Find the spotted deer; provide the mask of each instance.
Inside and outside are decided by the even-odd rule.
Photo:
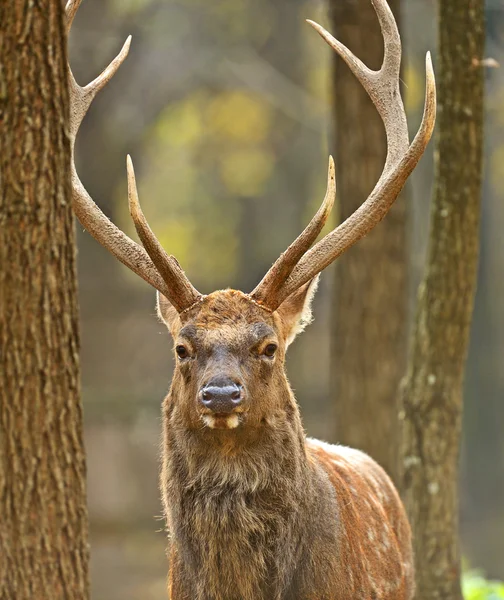
[[[157,312],[174,339],[175,366],[171,388],[162,406],[164,433],[160,482],[169,536],[169,565],[168,592],[172,600],[405,600],[413,597],[414,573],[410,529],[400,498],[387,474],[368,456],[359,451],[306,438],[297,405],[285,373],[285,350],[311,319],[310,307],[320,272],[368,232],[385,216],[423,153],[432,134],[435,118],[435,83],[429,53],[426,59],[426,96],[422,123],[411,145],[399,85],[401,45],[396,23],[385,0],[372,0],[384,38],[384,59],[380,70],[372,71],[318,24],[308,22],[345,61],[372,99],[385,125],[388,149],[383,173],[372,192],[355,213],[315,244],[335,199],[335,172],[330,158],[327,189],[323,203],[309,225],[276,261],[251,294],[229,289],[201,295],[190,282],[175,258],[164,251],[148,224],[139,204],[132,162],[127,158],[128,193],[130,212],[143,248],[124,234],[106,218],[82,186],[72,161],[73,205],[81,224],[108,250],[158,291]],[[78,128],[96,93],[109,81],[126,57],[130,43],[129,37],[118,56],[98,78],[84,88],[77,85],[70,70],[72,148]],[[69,29],[81,0],[69,0],[66,10]]]

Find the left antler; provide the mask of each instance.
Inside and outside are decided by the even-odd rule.
[[[409,141],[406,117],[399,87],[399,78],[401,55],[401,45],[399,33],[392,12],[385,0],[371,0],[377,14],[384,39],[384,57],[382,67],[377,71],[371,70],[322,27],[312,21],[308,21],[321,36],[343,59],[361,83],[377,108],[385,126],[387,141],[387,156],[382,175],[368,198],[356,211],[334,230],[303,254],[299,255],[290,248],[303,245],[298,243],[301,238],[305,239],[311,224],[275,263],[251,294],[252,298],[274,311],[292,293],[324,269],[378,224],[388,212],[423,153],[430,139],[434,127],[436,110],[436,88],[430,53],[426,57],[426,93],[423,118],[419,130],[410,146]]]
[[[125,265],[166,296],[178,312],[182,312],[198,301],[202,296],[192,285],[174,257],[168,255],[161,246],[149,226],[140,208],[131,159],[128,157],[127,167],[128,173],[128,191],[130,210],[137,232],[144,246],[145,250],[125,234],[108,219],[88,194],[80,180],[75,167],[74,156],[75,139],[80,125],[95,96],[111,79],[127,56],[131,40],[129,35],[119,54],[101,74],[92,82],[84,87],[77,85],[69,65],[70,104],[70,134],[72,149],[72,178],[73,208],[80,222],[91,235]],[[81,0],[69,0],[66,6],[67,28],[68,34]]]

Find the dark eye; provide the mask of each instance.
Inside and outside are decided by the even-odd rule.
[[[184,345],[177,345],[175,349],[178,357],[181,359],[185,359],[189,357],[189,353],[187,349]]]
[[[265,356],[269,358],[273,358],[277,349],[277,345],[273,343],[270,343],[264,348],[263,353]]]

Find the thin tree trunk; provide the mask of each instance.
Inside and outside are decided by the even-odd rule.
[[[460,554],[458,530],[458,470],[462,405],[462,388],[477,272],[482,160],[484,78],[481,64],[484,48],[484,0],[439,0],[438,116],[435,189],[431,211],[431,226],[427,263],[418,298],[418,305],[407,374],[402,387],[404,410],[402,443],[403,492],[414,535],[417,575],[417,597],[422,600],[458,600],[462,598],[460,586]]]
[[[74,233],[70,183],[70,145],[68,137],[69,100],[67,86],[64,12],[61,0],[22,1],[1,3],[0,13],[0,375],[0,600],[79,600],[88,598],[88,538],[81,406],[79,392],[78,323]]]
[[[337,263],[331,338],[332,388],[336,415],[335,438],[338,442],[364,450],[379,462],[395,480],[397,474],[398,454],[398,386],[405,369],[407,293],[406,204],[400,197],[380,226],[341,257]],[[380,177],[386,157],[386,143],[383,123],[365,91],[341,59],[335,55],[334,70],[335,143],[339,210],[339,221],[344,220],[362,204]],[[332,32],[371,68],[379,68],[383,55],[383,40],[375,13],[370,0],[331,0]],[[400,1],[394,0],[389,2],[397,20]]]
[[[300,122],[290,121],[287,135],[279,137],[274,127],[270,136],[270,147],[282,158],[276,168],[288,174],[285,183],[287,191],[279,198],[273,198],[274,203],[283,202],[287,204],[283,213],[281,230],[278,237],[282,238],[279,243],[280,251],[288,245],[305,227],[305,209],[310,197],[310,187],[307,175],[309,169],[300,168],[301,163],[306,165],[307,159],[303,154],[304,147],[300,147],[299,139],[304,126]],[[273,34],[268,37],[268,42],[261,47],[261,56],[293,84],[303,88],[306,78],[306,67],[302,60],[292,58],[302,56],[303,51],[302,36],[306,26],[303,20],[303,0],[282,0],[277,2],[271,16],[271,31],[285,31],[289,41],[287,46],[284,36]],[[261,204],[256,197],[245,197],[240,200],[241,208],[238,232],[239,242],[239,251],[236,282],[237,289],[250,290],[254,288],[270,267],[269,261],[258,260],[258,242],[264,235],[264,224],[258,214],[258,208]],[[259,3],[256,11],[262,11]],[[285,129],[285,123],[280,125]]]

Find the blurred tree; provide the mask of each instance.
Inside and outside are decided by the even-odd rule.
[[[407,294],[406,207],[404,199],[399,198],[382,224],[340,258],[336,268],[336,283],[334,291],[331,344],[332,380],[331,384],[336,414],[335,439],[340,443],[365,450],[396,480],[398,459],[398,386],[405,367]],[[335,54],[333,80],[335,125],[334,129],[339,207],[339,220],[343,221],[362,204],[380,177],[386,157],[386,142],[383,124],[368,95],[346,65]],[[330,5],[333,34],[372,69],[379,69],[383,54],[383,41],[376,15],[370,0],[333,0]],[[398,20],[400,0],[393,0],[388,2]]]
[[[287,190],[286,197],[292,201],[283,206],[283,217],[288,225],[278,228],[277,236],[281,252],[304,227],[306,207],[310,197],[311,185],[306,169],[299,168],[299,165],[307,162],[305,141],[300,139],[305,133],[302,121],[275,114],[275,120],[269,132],[268,143],[274,148],[274,156],[281,158],[274,167],[286,174],[282,182]],[[277,2],[270,14],[270,32],[260,50],[259,56],[274,69],[278,76],[284,77],[293,88],[302,90],[306,83],[308,67],[304,59],[303,36],[305,27],[302,16],[305,9],[304,0],[291,0],[287,2]],[[259,260],[258,242],[265,233],[257,213],[258,196],[250,195],[242,198],[239,227],[240,251],[236,282],[237,287],[246,291],[252,290],[268,269],[273,257],[264,262]],[[280,31],[289,31],[289,43],[285,45],[285,40]],[[275,203],[281,203],[282,198],[274,198]]]
[[[71,203],[65,25],[63,3],[59,0],[41,0],[36,3],[24,0],[14,3],[2,3],[0,7],[0,114],[2,118],[0,165],[0,449],[0,599],[5,600],[88,599],[88,541],[82,418],[79,390],[78,324],[74,231]]]
[[[404,497],[413,529],[417,572],[417,597],[423,600],[438,599],[449,600],[462,598],[460,583],[460,552],[458,534],[458,470],[462,405],[462,388],[476,280],[479,234],[483,125],[483,98],[484,0],[439,0],[439,107],[435,186],[431,214],[431,226],[427,263],[418,296],[418,305],[407,374],[402,387],[404,407],[402,434],[402,460]]]

